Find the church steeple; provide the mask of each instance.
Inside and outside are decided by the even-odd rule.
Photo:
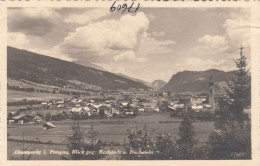
[[[214,93],[214,82],[212,76],[213,75],[210,75],[209,84],[209,105],[211,105],[211,108],[214,109],[215,109]]]
[[[214,85],[214,81],[212,79],[212,75],[210,75],[209,86],[213,86]]]

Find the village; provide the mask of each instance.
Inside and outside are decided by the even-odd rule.
[[[62,98],[34,100],[24,99],[8,103],[8,115],[7,119],[9,152],[16,150],[17,144],[27,142],[29,146],[36,146],[41,150],[66,150],[67,140],[68,136],[71,136],[73,127],[77,124],[82,130],[84,134],[84,141],[88,144],[98,143],[102,145],[105,150],[123,149],[125,142],[128,138],[129,131],[132,130],[144,129],[149,131],[152,135],[156,135],[162,132],[171,134],[177,138],[178,134],[179,126],[184,116],[188,114],[193,122],[194,127],[197,134],[196,137],[201,143],[205,143],[208,139],[209,135],[214,128],[214,123],[218,116],[216,112],[219,108],[219,104],[221,100],[227,100],[227,96],[223,93],[215,92],[212,77],[207,88],[208,92],[192,93],[174,93],[151,89],[146,90],[132,88],[126,89],[108,90],[96,89],[91,93],[82,92],[77,94],[73,93]],[[59,159],[60,155],[43,155],[36,157],[40,159],[50,158]],[[63,92],[56,88],[54,93],[48,93],[48,95],[58,95]],[[113,160],[121,155],[112,156]],[[24,92],[27,93],[36,93],[34,92]]]
[[[71,98],[60,99],[56,99],[34,102],[38,104],[22,105],[15,105],[16,111],[8,111],[8,120],[7,122],[9,126],[13,125],[17,125],[41,123],[45,124],[51,121],[55,124],[56,121],[67,119],[79,120],[90,119],[116,119],[133,118],[144,113],[169,112],[169,116],[173,117],[181,116],[187,112],[198,115],[203,114],[207,114],[214,115],[214,111],[218,106],[218,101],[226,96],[222,94],[214,94],[213,84],[209,94],[196,95],[186,94],[174,94],[152,90],[134,89],[133,88],[126,90],[109,91],[100,93],[97,93],[91,97],[79,96],[71,96]]]

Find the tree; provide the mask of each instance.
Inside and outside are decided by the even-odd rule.
[[[153,140],[149,133],[146,129],[146,127],[145,126],[143,130],[139,130],[137,131],[132,129],[128,130],[129,134],[128,138],[129,142],[128,144],[126,143],[125,143],[123,148],[126,153],[128,154],[124,154],[120,157],[122,157],[122,159],[133,160],[146,160],[153,159],[153,156],[150,154],[134,154],[130,152],[150,152],[148,151],[154,152],[155,148],[155,146],[153,142]]]
[[[161,101],[157,104],[158,106],[160,111],[165,112],[169,111],[167,109],[169,105],[170,104],[166,101]]]
[[[229,110],[230,110],[234,119],[238,121],[242,124],[243,122],[243,111],[251,102],[251,95],[250,93],[251,91],[249,72],[246,68],[247,66],[247,59],[245,55],[243,53],[243,46],[241,45],[239,58],[235,60],[236,66],[238,70],[236,71],[235,76],[228,85],[229,89],[227,91],[230,101],[231,102]]]
[[[215,131],[212,132],[209,138],[208,146],[209,148],[209,159],[251,159],[251,128],[250,119],[248,119],[248,123],[244,124],[244,114],[243,112],[246,107],[250,106],[251,100],[251,89],[249,76],[248,71],[246,68],[247,64],[245,55],[243,53],[243,48],[241,45],[240,52],[240,56],[235,62],[238,69],[235,74],[235,76],[228,85],[230,87],[227,89],[228,99],[224,99],[219,102],[219,109],[216,113],[218,117],[215,122]]]
[[[8,120],[12,119],[13,115],[10,111],[8,114],[7,120]]]
[[[17,146],[18,147],[20,151],[33,151],[37,148],[35,148],[36,144],[35,142],[33,143],[29,143],[29,141],[26,141],[24,137],[25,137],[24,134],[24,132],[22,132],[23,138],[21,142],[19,143],[18,141]],[[28,154],[23,154],[19,155],[11,154],[11,155],[10,159],[13,160],[34,160],[36,159],[36,155]],[[10,137],[10,134],[9,135]]]
[[[102,148],[100,142],[96,142],[96,141],[93,134],[94,133],[93,129],[93,125],[91,132],[92,132],[91,141],[86,140],[84,136],[84,131],[83,131],[80,129],[79,120],[77,125],[75,125],[75,121],[74,120],[74,125],[72,128],[72,136],[70,136],[68,137],[68,141],[66,145],[69,152],[72,160],[94,160],[102,158],[103,156],[98,153],[101,148]],[[78,151],[78,153],[76,153],[74,152]]]
[[[99,115],[101,119],[103,119],[105,115],[105,113],[104,109],[100,109],[99,111]]]
[[[177,141],[179,147],[178,151],[179,159],[192,159],[196,158],[194,157],[195,153],[194,152],[195,146],[197,142],[198,141],[194,138],[195,134],[194,128],[192,124],[192,122],[190,118],[187,114],[184,114],[183,120],[180,125],[179,130],[179,137],[180,137]]]
[[[56,88],[54,88],[52,92],[54,95],[56,92]]]
[[[51,114],[50,113],[46,113],[45,115],[45,119],[46,121],[50,121],[51,119]]]
[[[176,154],[178,153],[177,144],[176,140],[173,138],[171,134],[159,134],[158,136],[157,134],[156,145],[156,154],[154,155],[154,159],[167,160],[177,159],[176,158]]]
[[[79,122],[77,126],[75,126],[75,120],[74,122],[74,126],[72,128],[72,136],[70,136],[68,137],[68,141],[67,145],[66,145],[69,152],[72,160],[79,160],[84,159],[86,155],[84,154],[75,154],[74,151],[77,150],[81,152],[85,150],[85,146],[83,134],[85,132],[80,130]]]
[[[229,109],[229,104],[228,100],[224,99],[220,99],[218,103],[218,107],[215,111],[216,118],[215,119],[215,129],[223,129],[226,123],[232,119],[231,113]]]
[[[210,147],[209,159],[250,159],[251,157],[251,125],[249,124],[245,124],[243,128],[237,121],[233,122],[229,122],[225,124],[221,130],[216,130],[210,135],[208,147]]]

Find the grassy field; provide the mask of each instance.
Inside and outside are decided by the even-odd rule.
[[[58,111],[68,110],[66,109],[68,108],[63,108],[49,109],[42,108],[38,109],[36,109],[32,110],[43,115],[47,114],[48,113],[54,113]],[[8,106],[7,111],[7,113],[11,112],[15,112],[19,110],[20,106]],[[41,106],[39,105],[32,105],[35,106]]]
[[[50,85],[46,85],[32,82],[28,81],[24,82],[21,81],[15,80],[8,78],[7,81],[10,86],[16,86],[24,88],[32,88],[36,89],[47,90],[52,91],[54,87],[55,88],[59,88],[60,87]]]
[[[8,102],[18,101],[21,100],[25,99],[30,100],[38,100],[42,101],[54,99],[58,99],[71,98],[71,96],[70,95],[60,94],[46,93],[34,92],[18,91],[12,90],[8,90],[7,93]]]
[[[123,144],[124,140],[128,141],[127,140],[128,133],[127,130],[131,128],[136,129],[143,129],[145,125],[147,129],[151,134],[166,133],[172,133],[177,139],[178,135],[178,132],[181,119],[170,118],[168,113],[156,113],[145,116],[138,116],[133,119],[124,119],[120,120],[116,119],[100,119],[92,120],[94,128],[94,132],[98,135],[95,137],[106,143],[113,142]],[[72,132],[71,128],[74,122],[71,120],[64,120],[62,121],[56,121],[52,123],[57,127],[52,129],[46,130],[43,129],[41,124],[27,125],[8,127],[9,138],[18,140],[22,140],[24,134],[24,139],[27,140],[46,142],[50,141],[53,143],[66,144],[67,138]],[[202,142],[207,141],[209,134],[213,130],[214,126],[214,122],[192,122],[195,129],[197,139]],[[91,120],[82,120],[79,121],[81,129],[84,130],[85,138],[88,139],[91,135]],[[12,154],[18,147],[17,142],[15,147],[15,142],[8,141],[8,154]],[[44,149],[48,150],[51,149],[64,149],[65,151],[66,147],[61,145],[45,145]],[[59,159],[57,154],[56,159]],[[161,123],[165,121],[166,123]],[[46,155],[46,159],[48,159]]]

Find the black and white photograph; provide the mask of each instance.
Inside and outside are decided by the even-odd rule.
[[[251,123],[251,32],[250,27],[251,9],[244,7],[205,7],[175,8],[171,7],[161,8],[144,8],[134,1],[132,8],[118,7],[119,3],[115,1],[116,8],[80,7],[7,7],[7,124],[7,160],[248,160],[252,160]]]

